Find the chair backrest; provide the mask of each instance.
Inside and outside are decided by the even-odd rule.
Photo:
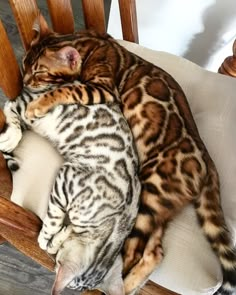
[[[234,55],[226,57],[219,69],[218,72],[222,74],[234,77],[236,77],[236,38],[233,44],[232,50]]]
[[[0,19],[0,86],[5,94],[10,99],[14,99],[20,92],[22,88],[22,81],[19,67],[8,37],[4,28],[3,24]],[[33,33],[32,28],[33,23],[38,13],[38,8],[36,0],[9,0],[10,5],[17,25],[23,46],[26,51],[29,48]],[[48,9],[54,31],[64,34],[74,32],[74,21],[73,12],[71,4],[71,0],[47,0]],[[135,0],[117,0],[119,3],[122,28],[123,34],[123,38],[128,41],[134,42],[138,43],[138,35]],[[85,26],[87,28],[93,28],[102,33],[106,32],[106,28],[104,4],[104,0],[82,0],[83,11]]]

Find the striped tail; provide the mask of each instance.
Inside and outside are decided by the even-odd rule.
[[[219,185],[219,181],[217,173],[215,168],[212,162],[211,162],[208,168],[208,174],[201,193],[200,198],[196,200],[195,207],[200,224],[207,238],[210,243],[212,248],[216,254],[219,259],[222,271],[223,277],[223,281],[222,285],[218,291],[216,291],[215,295],[233,295],[236,290],[236,253],[230,233],[226,225],[221,206],[220,201]]]

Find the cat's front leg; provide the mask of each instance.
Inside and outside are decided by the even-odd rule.
[[[38,237],[38,241],[40,248],[47,251],[50,247],[50,243],[54,236],[60,232],[61,228],[62,228],[65,214],[65,211],[57,205],[52,204],[50,200],[49,205],[48,212],[46,216],[43,221],[43,225]]]
[[[9,153],[13,151],[15,149],[22,137],[22,132],[21,127],[20,120],[17,114],[14,110],[13,103],[11,102],[7,102],[4,108],[4,113],[6,117],[6,123],[4,128],[0,134],[0,151],[6,152]]]
[[[27,106],[25,115],[26,117],[27,118],[31,120],[45,116],[45,114],[49,112],[49,111],[52,107],[52,102],[53,98],[51,97],[52,96],[48,97],[44,95],[41,95],[36,99],[30,102]]]
[[[52,239],[48,244],[47,251],[50,254],[56,254],[63,243],[71,234],[73,230],[73,226],[71,225],[67,225],[69,226],[64,226]]]
[[[42,95],[38,96],[38,98],[30,102],[27,106],[26,112],[25,114],[28,119],[32,119],[42,117],[48,112],[52,109],[58,105],[77,104],[86,105],[90,105],[104,103],[111,103],[119,101],[119,96],[118,92],[116,88],[109,88],[109,86],[93,82],[87,83],[81,83],[78,81],[74,81],[74,83],[68,85],[64,85],[57,88],[53,90],[49,91]],[[103,81],[107,78],[105,78],[101,81]]]
[[[65,172],[68,167],[64,164],[60,169],[55,180],[53,188],[50,195],[48,207],[47,214],[44,219],[42,228],[38,237],[38,241],[40,248],[47,251],[50,247],[50,243],[53,239],[61,230],[64,224],[64,220],[66,215],[66,209],[68,204],[67,195],[67,191],[63,190],[63,186],[64,182],[62,181],[65,177]]]

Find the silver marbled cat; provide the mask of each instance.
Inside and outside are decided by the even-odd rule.
[[[46,250],[50,253],[56,253],[57,273],[52,294],[59,294],[67,286],[81,290],[98,288],[110,294],[124,294],[123,282],[121,277],[122,265],[122,260],[119,254],[125,239],[132,229],[137,213],[141,187],[138,177],[138,159],[132,134],[118,105],[108,105],[103,104],[87,106],[72,105],[64,106],[59,106],[42,118],[31,121],[25,117],[25,111],[28,103],[36,98],[40,91],[33,92],[26,87],[15,101],[6,103],[4,110],[7,120],[7,124],[4,132],[0,134],[0,150],[8,153],[13,151],[22,137],[23,128],[29,128],[51,141],[65,161],[58,172],[51,194],[47,214],[43,222],[43,226],[38,239],[41,248]],[[68,220],[67,225],[64,220]]]

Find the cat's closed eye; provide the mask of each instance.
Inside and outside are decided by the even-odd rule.
[[[47,72],[47,70],[38,70],[36,71],[35,71],[31,74],[34,76],[41,75],[42,74],[46,74]]]

